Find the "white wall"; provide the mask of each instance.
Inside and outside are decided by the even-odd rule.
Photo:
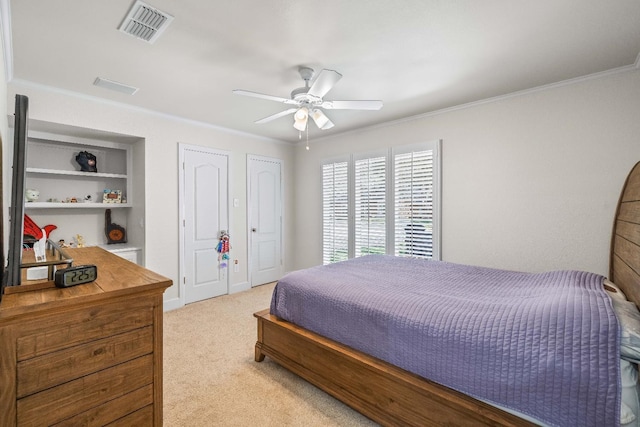
[[[437,139],[443,139],[442,258],[447,261],[526,271],[565,269],[587,270],[606,275],[608,271],[608,251],[614,211],[622,185],[631,168],[640,158],[640,72],[636,69],[500,99],[312,142],[310,151],[296,149],[296,227],[295,231],[296,269],[321,264],[321,160],[349,152],[358,152]]]
[[[0,153],[0,166],[6,163],[6,159],[11,157],[13,150],[7,150],[7,146],[11,144],[8,127],[8,122],[5,118],[8,113],[8,103],[6,82],[7,78],[5,64],[7,59],[5,49],[5,32],[3,27],[8,24],[3,20],[0,26],[0,57],[0,143],[2,151]],[[6,261],[6,252],[8,247],[9,231],[8,211],[10,196],[10,190],[9,183],[11,176],[11,171],[7,172],[2,167],[2,172],[0,178],[2,185],[0,189],[2,192],[2,203],[0,204],[2,223],[2,239],[3,251]],[[4,10],[0,10],[3,14],[0,14],[0,19],[4,19]],[[0,8],[2,8],[3,4],[0,4]],[[0,268],[4,269],[4,264]]]
[[[170,301],[172,307],[179,296],[179,277],[178,142],[231,151],[229,199],[239,198],[240,207],[231,207],[230,233],[232,241],[231,258],[239,261],[240,273],[229,272],[231,288],[241,288],[248,285],[247,262],[246,183],[246,155],[251,154],[274,157],[283,160],[283,178],[285,189],[285,217],[293,218],[292,192],[294,180],[292,174],[293,148],[288,144],[230,132],[213,127],[160,115],[155,113],[125,107],[120,104],[101,102],[97,100],[30,84],[21,84],[14,81],[8,87],[9,94],[1,99],[12,99],[16,93],[27,95],[30,103],[29,116],[33,119],[137,136],[145,139],[145,205],[146,215],[145,238],[145,266],[173,280],[174,285],[165,292],[165,301]],[[285,270],[291,269],[294,249],[289,239],[293,230],[286,223],[284,229]]]

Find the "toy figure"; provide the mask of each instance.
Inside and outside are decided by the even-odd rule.
[[[24,222],[23,241],[33,239],[33,248],[36,261],[38,262],[46,260],[46,242],[51,232],[57,228],[57,226],[50,224],[40,228],[28,215],[24,214]]]
[[[218,259],[220,263],[220,268],[224,268],[228,266],[227,260],[230,258],[228,253],[230,249],[229,235],[224,229],[220,234],[219,242],[216,249],[219,254]]]
[[[97,167],[96,156],[86,151],[81,151],[75,158],[79,164],[82,172],[97,172]]]
[[[35,202],[38,200],[40,192],[38,190],[34,189],[26,189],[25,192],[25,200],[28,202]]]

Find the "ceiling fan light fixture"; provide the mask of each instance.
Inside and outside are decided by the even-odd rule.
[[[308,109],[305,107],[301,107],[294,115],[294,128],[300,131],[304,131],[307,125],[308,117]]]
[[[295,120],[303,120],[307,119],[308,115],[308,109],[305,107],[301,107],[295,114]]]
[[[311,113],[311,115],[313,119],[317,126],[321,129],[325,129],[325,127],[329,122],[329,118],[318,109],[313,109]]]
[[[304,131],[306,128],[307,122],[306,118],[305,120],[295,120],[293,127],[298,130],[300,131]]]

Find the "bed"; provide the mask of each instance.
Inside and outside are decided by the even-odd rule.
[[[527,406],[514,408],[509,400],[505,406],[496,396],[478,391],[478,380],[471,386],[447,383],[447,375],[437,375],[452,368],[439,360],[426,375],[402,357],[405,341],[385,342],[375,333],[375,329],[386,328],[387,320],[375,325],[375,316],[362,322],[374,322],[354,337],[349,337],[348,332],[358,320],[343,319],[344,312],[367,313],[371,308],[344,308],[331,289],[329,304],[316,311],[335,320],[332,332],[324,331],[323,327],[295,317],[311,311],[317,303],[308,304],[286,289],[288,280],[308,284],[303,293],[315,287],[312,271],[304,271],[285,276],[275,289],[271,308],[254,314],[258,320],[258,338],[255,348],[255,361],[268,357],[382,425],[536,425],[542,423],[551,425],[562,424],[567,417],[553,418],[562,406],[553,407],[549,416]],[[618,318],[608,293],[604,291],[602,276],[583,272],[552,272],[535,275],[505,271],[510,280],[520,281],[523,287],[512,298],[520,298],[524,301],[543,299],[545,292],[555,292],[556,288],[543,288],[531,294],[525,292],[533,281],[544,283],[548,274],[559,276],[561,287],[577,278],[579,285],[568,285],[568,294],[573,295],[578,291],[580,303],[572,305],[571,311],[586,306],[598,313],[598,325],[588,325],[578,340],[570,345],[582,345],[600,334],[605,338],[601,343],[593,341],[593,347],[573,347],[572,357],[582,363],[580,357],[597,357],[601,370],[595,366],[593,376],[580,377],[575,387],[584,387],[582,394],[591,393],[599,398],[589,398],[587,412],[574,417],[586,417],[584,425],[620,425],[621,384],[618,380],[623,366],[617,363],[620,357],[620,334]],[[613,228],[609,279],[629,301],[638,305],[640,299],[640,162],[629,174],[619,200]],[[486,360],[495,360],[495,346],[470,355],[464,362],[464,369],[469,377],[488,372],[500,376],[501,366],[493,366]],[[537,353],[534,359],[521,354],[532,350],[531,337],[515,349],[521,356],[500,363],[517,364],[515,373],[544,356]],[[502,273],[477,267],[460,266],[471,284],[482,276]],[[500,288],[488,296],[496,301],[484,301],[497,304],[492,310],[499,312],[509,306],[520,305],[507,298],[500,307]],[[385,259],[379,272],[372,260],[357,260],[363,270],[378,276],[383,276]],[[455,274],[448,263],[420,261],[437,265],[439,281]],[[526,390],[536,391],[537,384],[518,384],[521,402],[527,403]],[[461,353],[442,340],[441,348],[446,348],[452,361]],[[406,302],[390,300],[390,294],[383,294],[386,305],[406,307]],[[427,363],[431,357],[430,349],[419,343],[417,354],[424,354]],[[487,321],[475,319],[457,331],[463,337],[466,327]],[[332,275],[356,282],[352,277],[337,269]],[[321,274],[329,279],[331,269],[343,268],[323,266]],[[284,299],[294,301],[293,308],[279,308]],[[563,290],[561,306],[574,299]],[[447,296],[452,289],[447,281],[440,293]],[[430,299],[411,293],[417,290],[410,287],[408,291],[415,299]],[[562,375],[562,370],[555,372],[551,370],[546,378]],[[395,329],[390,337],[405,334],[399,329]],[[342,308],[342,312],[331,312],[331,305]],[[411,326],[414,321],[405,319],[399,322]],[[579,411],[577,405],[574,401],[569,411]],[[469,307],[465,306],[460,310],[467,314]],[[416,274],[410,266],[408,276]],[[543,336],[552,335],[547,328]],[[558,399],[569,393],[560,392]],[[496,275],[491,280],[503,280]],[[364,293],[351,288],[352,293]],[[594,422],[595,415],[603,418]],[[502,332],[498,336],[511,336]],[[341,329],[339,323],[348,325]]]

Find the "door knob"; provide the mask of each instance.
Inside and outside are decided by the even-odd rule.
[[[252,228],[252,232],[256,232],[258,230],[256,228]]]

